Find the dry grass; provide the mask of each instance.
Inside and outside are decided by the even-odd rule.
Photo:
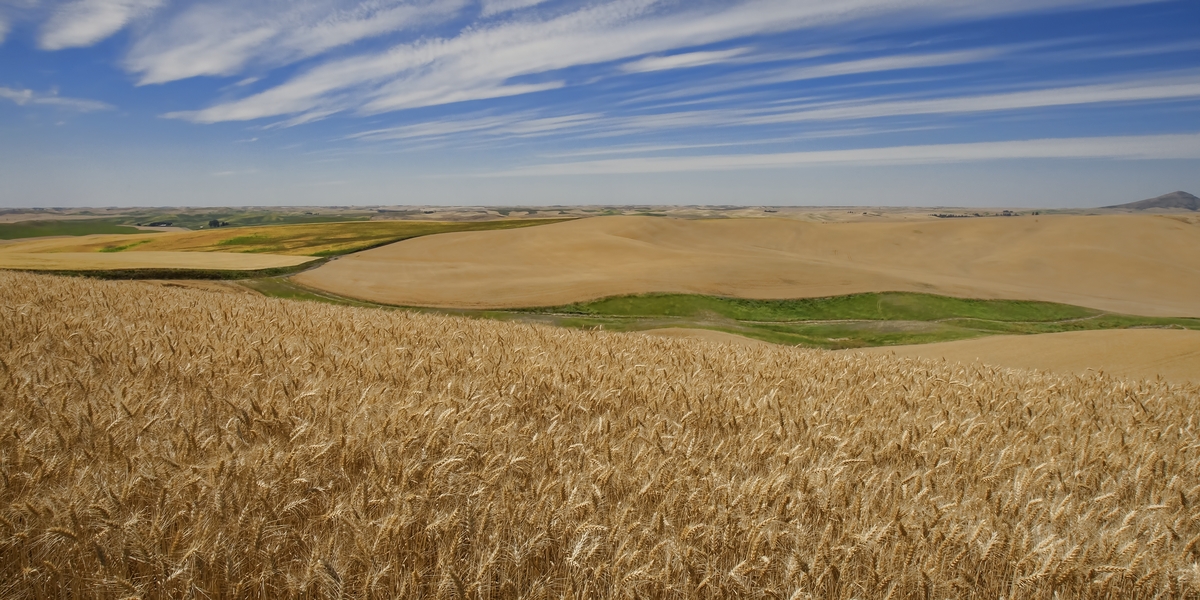
[[[1101,377],[1063,377],[833,352],[729,346],[237,296],[0,272],[0,597],[107,597],[784,598],[1140,598],[1200,596],[1200,437],[1196,434],[1198,389]]]

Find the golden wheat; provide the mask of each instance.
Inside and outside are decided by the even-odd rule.
[[[1103,376],[1065,377],[960,365],[796,349],[743,347],[236,296],[135,284],[0,273],[0,592],[3,598],[98,597],[765,598],[1066,598],[1196,597],[1200,592],[1200,390]]]

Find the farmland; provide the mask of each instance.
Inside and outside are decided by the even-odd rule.
[[[1000,336],[961,341],[863,350],[909,357],[921,357],[969,363],[976,362],[1012,368],[1039,369],[1063,373],[1083,373],[1100,370],[1118,376],[1148,379],[1162,378],[1173,381],[1200,384],[1200,331],[1193,330],[1136,328],[1119,330],[1077,331],[1034,336]]]
[[[54,236],[78,236],[100,234],[139,234],[139,229],[123,224],[117,220],[105,219],[103,220],[35,220],[12,223],[0,223],[0,240],[10,240]],[[140,232],[144,234],[150,232]]]
[[[164,273],[174,273],[180,276],[189,275],[204,277],[236,276],[237,272],[268,271],[279,269],[288,269],[313,261],[311,257],[264,254],[217,253],[148,252],[113,253],[95,252],[27,253],[13,251],[15,247],[0,247],[0,269],[70,272],[93,272],[100,276],[113,275],[120,277],[142,277],[147,275],[162,278]]]
[[[38,240],[2,248],[6,252],[47,253],[76,253],[213,252],[270,254],[286,256],[336,256],[415,237],[449,232],[511,229],[553,223],[560,220],[524,219],[520,220],[468,222],[381,221],[346,222],[251,227],[223,228],[191,232],[160,234],[150,240],[143,236],[100,236],[77,239]]]
[[[1093,374],[1069,377],[891,357],[774,347],[740,347],[418,313],[338,306],[116,282],[0,272],[0,425],[4,475],[0,487],[0,584],[4,597],[52,596],[66,590],[102,596],[357,597],[815,597],[819,598],[1066,597],[1126,598],[1200,594],[1200,437],[1193,412],[1197,388]]]
[[[148,225],[152,223],[170,223],[171,227],[195,230],[208,227],[211,221],[224,222],[233,227],[356,221],[368,221],[376,212],[360,209],[336,208],[218,208],[113,208],[73,209],[0,209],[0,224],[29,224],[30,220],[51,224],[63,224],[73,221],[79,222],[77,227],[100,226],[123,226]],[[89,233],[115,233],[111,231],[92,231]]]
[[[695,220],[621,216],[583,219],[520,231],[488,231],[432,236],[362,252],[297,276],[297,283],[336,294],[387,304],[448,308],[497,309],[563,305],[615,296],[664,293],[760,299],[815,298],[874,292],[916,292],[963,298],[1035,300],[1086,307],[1107,312],[1155,317],[1200,317],[1200,225],[1165,217],[1118,215],[1057,215],[988,219],[881,220],[877,222],[811,222],[794,219],[745,219]]]
[[[1031,301],[965,299],[926,294],[899,292],[870,293],[831,297],[784,300],[758,300],[682,294],[651,294],[614,297],[568,305],[501,310],[437,309],[383,305],[300,286],[287,276],[248,279],[242,284],[270,297],[315,301],[342,305],[399,308],[508,321],[534,322],[583,329],[603,329],[629,332],[672,328],[721,332],[777,344],[836,349],[935,343],[997,335],[1022,335],[1139,328],[1200,330],[1200,319],[1155,317],[1116,314],[1070,305]]]
[[[202,231],[127,235],[91,235],[73,238],[39,238],[17,241],[0,246],[0,268],[44,271],[93,273],[98,276],[118,278],[237,278],[278,274],[291,271],[318,258],[335,256],[410,238],[446,232],[514,228],[557,222],[553,220],[524,219],[520,220],[469,222],[418,222],[408,221],[346,222],[211,229]]]

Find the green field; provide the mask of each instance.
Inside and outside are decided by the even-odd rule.
[[[781,322],[785,321],[884,320],[932,321],[954,318],[969,318],[996,321],[1058,321],[1096,316],[1100,311],[1067,305],[1044,302],[964,299],[927,294],[890,292],[886,293],[868,293],[834,297],[790,300],[753,300],[682,294],[653,294],[615,297],[557,307],[533,309],[537,312],[593,316],[706,318],[716,316],[739,321]]]
[[[1090,330],[1140,328],[1182,328],[1200,330],[1200,319],[1144,317],[1114,314],[1070,305],[1043,302],[963,299],[927,294],[889,292],[794,300],[749,300],[685,294],[657,294],[616,297],[558,307],[484,311],[407,308],[411,310],[540,323],[576,328],[633,331],[674,327],[712,329],[781,344],[834,349],[930,343],[966,339],[998,334],[1032,334]],[[362,306],[382,306],[304,288],[283,277],[243,282],[248,286],[268,296]]]
[[[47,220],[25,221],[0,224],[0,240],[8,240],[55,236],[79,236],[97,234],[151,234],[156,232],[144,231],[121,223],[125,220],[109,219],[102,219],[92,220]]]

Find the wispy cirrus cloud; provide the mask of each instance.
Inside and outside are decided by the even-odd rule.
[[[321,54],[341,46],[439,21],[455,14],[468,4],[466,0],[375,0],[368,2],[352,2],[332,0],[265,0],[254,2],[235,0],[209,0],[189,5],[137,41],[125,61],[126,68],[140,75],[140,84],[154,84],[201,76],[236,75],[249,65],[277,66]]]
[[[698,156],[628,158],[533,165],[496,173],[488,173],[483,176],[549,176],[700,172],[787,168],[818,165],[868,164],[873,165],[915,165],[1027,159],[1108,159],[1119,160],[1200,159],[1200,134],[1042,139],[951,144],[866,148],[841,150],[754,154],[733,154]]]
[[[418,139],[437,139],[459,134],[479,134],[491,136],[520,137],[543,135],[575,129],[600,120],[602,115],[592,113],[588,114],[575,114],[553,117],[535,117],[529,114],[447,120],[427,122],[406,126],[366,131],[350,135],[347,139],[373,142]]]
[[[550,0],[483,0],[481,12],[481,16],[486,17],[490,17],[501,14],[534,7],[548,2]]]
[[[1129,102],[1170,101],[1200,97],[1200,81],[1193,77],[1171,78],[1049,88],[989,94],[971,94],[923,99],[901,100],[886,98],[817,101],[701,110],[681,110],[634,115],[595,112],[551,115],[527,112],[482,117],[452,118],[363,132],[346,137],[358,141],[400,141],[459,136],[518,137],[557,134],[581,138],[597,138],[660,133],[671,130],[756,128],[777,130],[779,126],[809,126],[788,138],[793,140],[925,130],[934,125],[887,127],[853,125],[866,119],[919,116],[941,119],[955,115]],[[757,139],[758,135],[750,132],[749,139]]]
[[[648,57],[620,66],[623,71],[633,73],[640,73],[703,66],[727,62],[734,58],[744,55],[752,49],[748,48],[735,48],[727,50],[702,52],[695,52],[665,56]]]
[[[17,89],[6,87],[0,87],[0,98],[9,100],[20,106],[46,106],[81,112],[91,112],[115,109],[111,104],[100,101],[59,96],[55,90],[48,93],[39,93],[29,89]]]
[[[38,44],[44,50],[59,50],[67,48],[90,46],[107,38],[124,28],[132,20],[146,15],[163,5],[164,0],[73,0],[57,7],[50,18],[43,24]]]
[[[912,115],[941,115],[1003,111],[1024,109],[1142,101],[1168,101],[1200,97],[1200,79],[1194,77],[1186,79],[1138,81],[1041,89],[992,94],[913,100],[885,101],[853,101],[833,103],[820,107],[745,118],[741,123],[748,125],[759,125],[813,121],[863,119]]]
[[[939,22],[1098,4],[1081,0],[1018,0],[1002,3],[974,3],[955,0],[848,0],[837,4],[812,0],[744,0],[733,3],[695,3],[680,9],[679,5],[661,0],[619,0],[586,6],[547,18],[523,17],[468,28],[453,37],[424,39],[322,64],[266,91],[199,110],[175,112],[171,116],[207,123],[346,111],[374,114],[411,108],[532,93],[562,86],[553,75],[565,69],[630,59],[734,40],[749,36],[773,34],[838,23],[880,21],[888,18],[921,22]],[[551,83],[513,82],[528,77],[549,78]],[[1140,0],[1112,0],[1101,5],[1116,5]]]

